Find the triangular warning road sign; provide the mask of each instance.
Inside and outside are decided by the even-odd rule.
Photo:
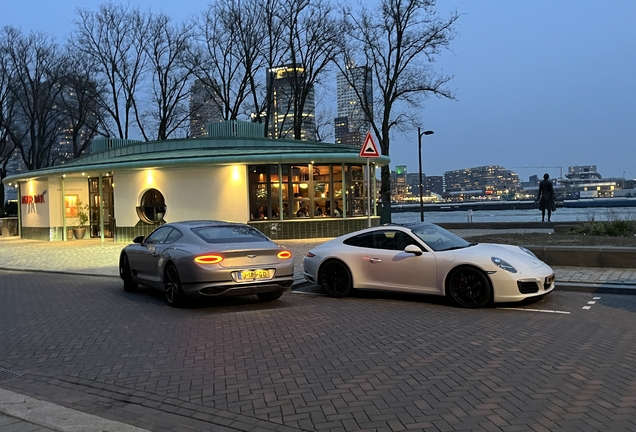
[[[366,137],[359,154],[359,157],[380,157],[380,153],[374,141],[370,132],[367,132]]]

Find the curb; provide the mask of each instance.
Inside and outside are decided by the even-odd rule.
[[[587,283],[567,282],[557,283],[555,290],[564,291],[568,291],[592,293],[618,294],[623,295],[636,295],[636,284],[595,283]]]
[[[16,272],[27,273],[50,273],[54,274],[75,275],[81,276],[102,277],[115,278],[119,279],[121,277],[118,275],[107,274],[99,273],[89,273],[80,271],[68,270],[54,270],[32,269],[20,269],[12,268],[0,267],[0,271]]]

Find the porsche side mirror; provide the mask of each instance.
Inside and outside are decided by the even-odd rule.
[[[133,239],[133,243],[140,244],[142,244],[145,238],[145,236],[138,236]]]
[[[405,253],[411,253],[418,256],[423,254],[421,253],[423,253],[421,249],[416,245],[412,244],[408,245],[407,245],[404,250]]]

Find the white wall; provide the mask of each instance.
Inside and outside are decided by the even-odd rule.
[[[50,223],[49,219],[51,194],[48,180],[32,180],[20,184],[20,192],[21,202],[18,203],[21,213],[22,227],[49,227]],[[45,202],[23,204],[22,201],[25,197],[43,195]]]
[[[215,219],[242,222],[249,220],[247,170],[245,165],[224,166],[168,169],[164,168],[121,172],[115,172],[113,177],[114,187],[115,216],[119,227],[135,226],[139,220],[136,209],[144,192],[153,187],[162,193],[166,201],[167,211],[164,218],[167,222],[202,219]]]
[[[63,219],[64,204],[61,178],[56,177],[45,180],[32,180],[21,184],[21,197],[27,196],[44,195],[44,203],[23,204],[19,203],[22,214],[22,226],[27,227],[59,227],[63,226]],[[64,191],[66,195],[77,195],[79,199],[86,203],[88,202],[88,181],[86,177],[65,179],[64,186]],[[68,227],[73,227],[78,225],[79,221],[77,218],[69,218],[65,221]]]

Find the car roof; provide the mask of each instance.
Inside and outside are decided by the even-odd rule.
[[[188,228],[200,226],[231,226],[235,225],[246,226],[246,224],[242,223],[228,221],[212,220],[191,220],[189,221],[183,221],[171,222],[167,225]]]
[[[435,224],[428,222],[421,222],[420,221],[416,222],[398,223],[385,224],[378,227],[378,228],[385,227],[401,227],[411,229],[424,226],[431,226],[435,225]]]

